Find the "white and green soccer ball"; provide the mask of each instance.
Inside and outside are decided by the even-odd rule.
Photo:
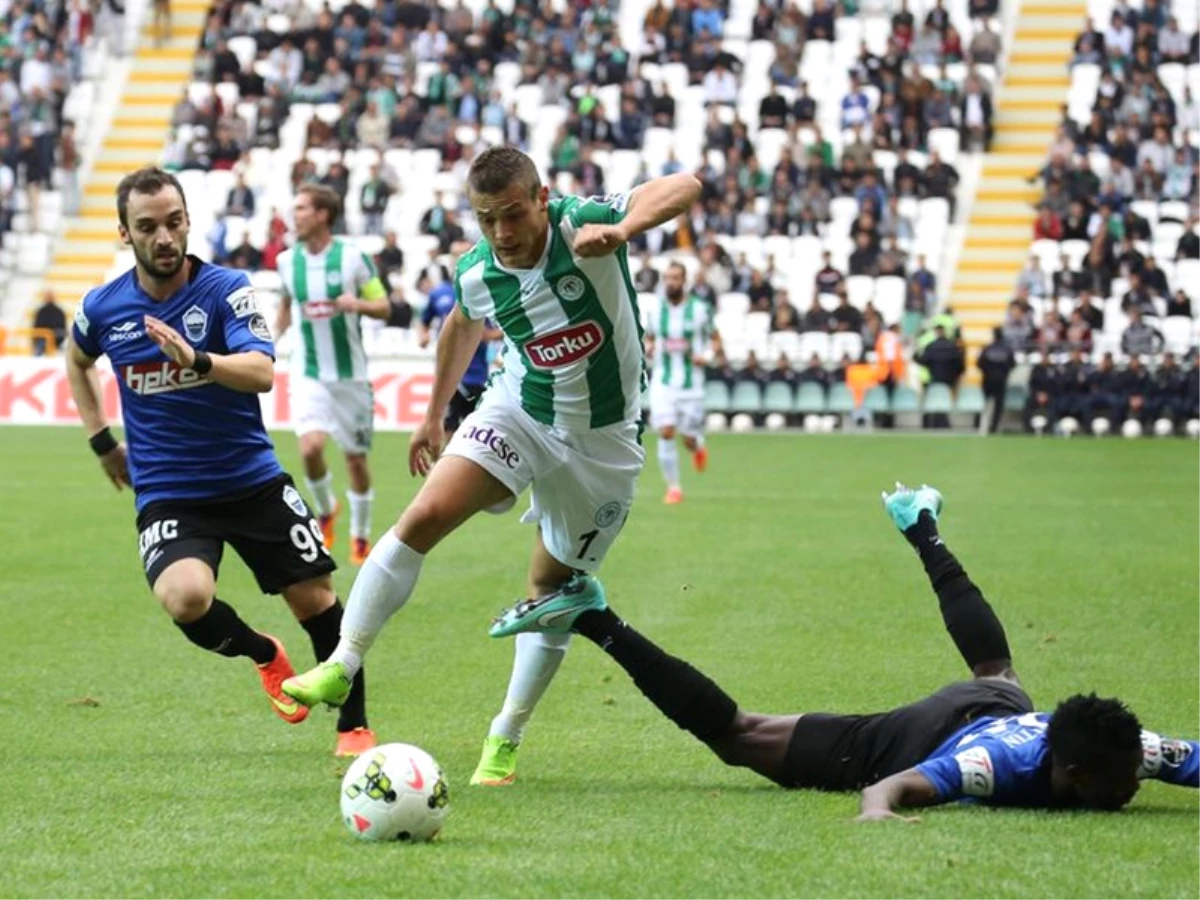
[[[359,756],[346,772],[341,785],[340,802],[342,818],[350,832],[364,841],[387,841],[422,842],[431,840],[438,834],[449,811],[448,787],[440,766],[429,754],[417,747],[401,743],[390,743],[375,747]]]

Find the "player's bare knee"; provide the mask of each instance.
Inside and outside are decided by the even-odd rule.
[[[360,493],[370,489],[370,471],[366,454],[356,454],[346,453],[345,459],[349,481],[352,489]]]
[[[334,605],[336,598],[331,579],[328,574],[291,585],[282,592],[285,601],[298,621],[303,621],[321,614]]]
[[[203,616],[211,606],[213,594],[210,586],[197,580],[164,577],[159,579],[154,586],[154,595],[166,613],[176,622],[185,623],[193,622]]]
[[[320,432],[309,432],[299,437],[299,452],[304,461],[306,466],[317,463],[323,463],[323,459],[325,444],[325,436]]]
[[[695,435],[683,435],[683,443],[686,449],[690,452],[694,452],[697,448],[698,444]]]
[[[673,426],[666,426],[659,430],[659,437],[664,440],[673,440],[676,435],[676,428]]]
[[[427,552],[443,538],[457,523],[462,516],[442,500],[418,495],[405,510],[395,528],[395,532],[399,540],[421,553]]]

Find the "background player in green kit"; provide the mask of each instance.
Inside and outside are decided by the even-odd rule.
[[[294,206],[295,246],[279,255],[278,268],[286,295],[279,308],[275,328],[277,340],[295,320],[299,322],[298,339],[291,357],[290,401],[308,486],[328,549],[333,547],[338,506],[324,454],[326,436],[331,434],[344,452],[350,485],[347,494],[350,508],[351,564],[362,565],[370,549],[372,490],[367,458],[373,434],[373,397],[361,331],[361,315],[385,320],[389,312],[388,296],[369,257],[354,245],[333,236],[331,228],[341,213],[342,201],[338,194],[326,186],[309,184],[298,188]]]
[[[645,455],[639,441],[640,392],[644,384],[642,333],[626,250],[627,240],[688,210],[699,195],[700,183],[688,173],[648,181],[627,194],[551,200],[531,159],[513,147],[494,147],[478,155],[468,175],[468,196],[484,237],[457,262],[457,306],[446,320],[438,343],[435,381],[428,411],[410,443],[410,470],[429,477],[394,527],[381,537],[354,583],[338,648],[320,667],[286,682],[283,690],[304,704],[338,703],[384,624],[410,597],[426,554],[456,528],[480,510],[506,511],[528,486],[532,504],[521,520],[539,525],[526,585],[531,598],[553,593],[578,571],[595,572],[624,524]],[[529,717],[560,664],[570,636],[536,634],[518,640],[513,671],[502,711],[493,721],[472,784],[502,785],[514,781],[517,748]],[[504,367],[444,450],[443,415],[490,317],[504,333]]]
[[[720,337],[712,326],[708,304],[686,291],[686,269],[680,262],[672,262],[663,277],[665,298],[658,312],[648,318],[646,348],[653,365],[650,390],[650,425],[658,434],[658,459],[667,488],[664,503],[677,504],[683,500],[675,438],[679,435],[692,456],[694,468],[702,473],[706,468],[708,456],[704,440],[705,405],[704,370],[710,350],[720,349]]]

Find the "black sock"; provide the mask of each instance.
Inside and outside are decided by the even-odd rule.
[[[300,623],[309,636],[318,662],[326,660],[336,648],[338,643],[343,612],[343,606],[336,600],[335,604],[323,612]],[[365,709],[365,677],[361,668],[353,680],[350,693],[345,703],[340,707],[337,728],[343,732],[368,727]]]
[[[967,664],[973,670],[982,662],[1011,661],[1011,654],[1003,627],[994,611],[938,534],[936,523],[929,512],[923,511],[915,524],[903,533],[918,552],[939,602],[945,626]]]
[[[710,679],[687,663],[668,654],[618,618],[610,608],[602,611],[588,611],[580,615],[574,625],[574,630],[593,642],[612,657],[631,677],[639,689],[656,707],[681,728],[688,731],[702,741],[708,742],[727,731],[737,713],[737,704]]]
[[[201,648],[228,657],[247,656],[260,665],[272,661],[276,654],[275,646],[268,638],[252,629],[241,619],[233,608],[215,597],[209,610],[198,619],[187,623],[175,622],[177,626],[190,641]]]

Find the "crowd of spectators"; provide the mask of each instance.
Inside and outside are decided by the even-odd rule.
[[[958,128],[964,147],[985,147],[991,135],[991,79],[1001,49],[993,0],[971,2],[972,32],[962,35],[939,0],[918,17],[902,2],[891,18],[884,52],[872,53],[865,40],[851,70],[847,94],[836,101],[839,135],[823,134],[821,110],[800,70],[807,42],[834,39],[840,17],[855,14],[856,4],[815,1],[809,14],[793,3],[762,0],[751,25],[751,41],[771,41],[774,56],[755,122],[742,121],[742,80],[747,61],[723,45],[729,5],[721,0],[682,0],[648,7],[636,47],[622,45],[617,3],[568,3],[560,12],[553,4],[516,0],[511,12],[391,0],[367,8],[353,1],[335,13],[285,1],[267,9],[249,0],[219,0],[202,37],[196,75],[211,90],[190,92],[177,106],[168,163],[179,169],[246,169],[250,149],[278,147],[281,128],[294,104],[330,104],[337,115],[313,115],[305,127],[305,154],[292,169],[292,184],[318,180],[346,194],[350,180],[345,156],[367,149],[379,151],[379,165],[355,193],[363,215],[340,229],[381,233],[389,203],[404,202],[406,172],[394,172],[382,159],[389,148],[433,149],[460,187],[481,136],[529,148],[533,123],[500,88],[500,68],[516,66],[518,87],[537,90],[536,110],[559,107],[563,116],[544,163],[555,189],[588,194],[608,191],[605,162],[612,151],[640,149],[651,129],[676,127],[679,95],[659,73],[661,65],[683,64],[689,84],[702,89],[707,116],[696,170],[705,186],[699,203],[670,227],[638,243],[637,251],[694,253],[700,261],[695,290],[701,294],[753,287],[753,311],[780,312],[778,328],[807,324],[807,312],[785,309],[788,273],[730,258],[728,238],[812,235],[850,242],[837,275],[899,276],[906,280],[905,331],[910,338],[936,303],[934,276],[911,252],[915,226],[909,201],[940,197],[953,209],[959,174],[931,142],[931,132]],[[478,233],[461,189],[424,210],[418,227],[446,252]],[[632,183],[684,168],[672,149],[662,161],[643,162]],[[249,235],[264,259],[253,264],[270,265],[272,226]],[[226,208],[245,216],[254,203],[241,193]],[[854,204],[848,224],[832,215],[837,202]],[[813,315],[813,329],[843,327]],[[875,161],[880,151],[893,155],[885,167]],[[768,131],[772,149],[765,153],[760,139]],[[877,311],[857,310],[866,321]]]
[[[37,232],[50,228],[42,216],[42,192],[55,188],[63,191],[63,212],[73,213],[79,206],[78,171],[81,159],[74,125],[63,113],[70,89],[83,78],[84,52],[92,37],[96,13],[84,0],[15,0],[0,13],[0,239],[11,230],[19,209],[25,211],[25,231]]]
[[[1093,352],[1107,315],[1114,344],[1105,347],[1129,355],[1155,354],[1163,348],[1159,320],[1175,316],[1192,317],[1197,280],[1181,277],[1200,256],[1196,208],[1200,180],[1194,136],[1200,128],[1200,107],[1185,79],[1185,65],[1196,61],[1197,33],[1184,33],[1162,3],[1148,0],[1138,9],[1119,1],[1102,29],[1089,19],[1076,41],[1071,65],[1076,84],[1096,88],[1086,119],[1078,107],[1066,106],[1045,167],[1030,180],[1039,180],[1044,188],[1033,230],[1036,251],[1018,277],[1015,299],[1002,326],[1014,351]]]

